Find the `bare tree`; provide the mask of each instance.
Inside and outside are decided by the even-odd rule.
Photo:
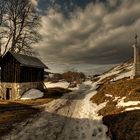
[[[23,53],[26,54],[31,55],[33,52],[31,45],[35,43],[37,43],[40,38],[40,36],[37,30],[40,24],[40,18],[36,10],[30,0],[0,0],[0,6],[3,6],[3,9],[1,9],[0,14],[0,22],[1,28],[0,32],[2,40],[3,54],[4,55],[7,51],[9,49],[13,52]]]

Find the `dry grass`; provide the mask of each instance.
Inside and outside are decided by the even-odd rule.
[[[0,113],[0,124],[4,124],[9,123],[22,121],[34,114],[40,111],[38,110],[40,109],[34,108],[29,108],[31,109],[27,108],[27,110],[25,107],[24,109],[16,110],[9,111],[5,111]]]
[[[13,107],[13,108],[16,107],[26,106],[24,107],[29,106],[36,106],[46,104],[54,99],[50,98],[43,98],[41,99],[37,99],[27,100],[23,100],[9,101],[0,101],[0,111],[1,109],[5,109],[8,108],[6,109]]]
[[[117,108],[116,106],[117,102],[115,101],[115,97],[119,97],[121,98],[125,96],[126,97],[124,101],[139,101],[140,99],[140,88],[139,83],[140,85],[140,80],[139,78],[133,79],[124,78],[124,79],[116,81],[117,82],[108,82],[108,79],[106,79],[106,83],[104,80],[104,84],[98,89],[98,93],[91,98],[91,101],[97,104],[100,104],[107,101],[107,103],[106,107],[105,107],[99,111],[99,114],[104,116],[106,115],[119,113],[121,111],[125,109],[126,108]],[[112,96],[113,97],[107,97],[106,94],[108,94]]]
[[[116,106],[116,102],[108,102],[105,107],[98,111],[98,114],[101,115],[106,116],[112,114],[116,114],[124,110],[122,109],[124,108],[117,108]]]
[[[139,140],[140,138],[140,118],[139,120],[140,114],[140,110],[134,110],[132,111],[119,113],[117,114],[110,115],[103,117],[103,122],[107,127],[108,125],[108,134],[112,140]]]
[[[12,124],[17,124],[21,122],[26,120],[27,118],[31,117],[36,114],[40,112],[42,110],[35,108],[29,108],[31,109],[27,108],[28,109],[24,108],[26,109],[15,110],[9,111],[0,112],[0,137],[1,137],[8,134],[13,128],[14,130],[14,125]]]
[[[45,99],[46,97],[49,98],[47,97],[52,98],[58,98],[65,94],[66,94],[72,91],[73,90],[61,88],[60,87],[56,87],[54,88],[49,88],[44,97]]]
[[[41,105],[46,104],[53,100],[52,98],[40,98],[42,99],[37,99],[29,100],[21,101],[19,100],[14,103],[19,103],[32,106],[37,105]]]

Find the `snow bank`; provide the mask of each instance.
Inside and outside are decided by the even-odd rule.
[[[124,102],[124,99],[127,97],[124,97],[120,99],[119,98],[117,106],[120,107],[126,107],[140,104],[140,101],[132,101]]]
[[[121,70],[115,70],[113,69],[112,71],[104,74],[100,76],[100,81],[110,76],[115,75],[121,72],[119,71]]]
[[[129,65],[128,65],[127,69],[130,70],[134,69],[133,68],[133,65],[131,64]]]
[[[84,84],[87,85],[92,85],[92,81],[88,80],[89,81],[85,81]]]
[[[44,93],[39,90],[35,89],[32,89],[28,91],[24,93],[24,94],[21,98],[21,100],[24,100],[35,99],[43,97]]]
[[[126,108],[125,111],[129,111],[136,110],[140,110],[140,107],[129,107],[131,108]]]
[[[103,124],[102,120],[102,116],[99,115],[98,112],[100,110],[106,106],[107,102],[102,103],[98,105],[90,101],[91,97],[98,93],[97,92],[96,90],[98,86],[99,82],[99,81],[92,83],[91,81],[88,81],[84,82],[84,84],[89,86],[90,84],[90,89],[89,91],[85,91],[87,92],[85,98],[82,100],[77,102],[77,103],[72,116],[71,116],[72,118],[85,119],[85,121],[81,124],[80,125],[82,126],[82,130],[81,130],[80,134],[76,134],[80,136],[80,135],[84,134],[85,135],[84,140],[93,140],[91,139],[100,140],[111,140],[109,139],[111,138],[107,137],[106,132],[108,131],[107,127]],[[80,87],[79,89],[81,89]],[[75,125],[74,123],[73,125]]]
[[[133,66],[131,62],[131,64],[127,64],[126,62],[126,64],[118,66],[114,68],[108,72],[105,73],[99,76],[100,77],[100,81],[106,78],[111,76],[115,76],[116,77],[110,80],[111,81],[116,81],[122,79],[126,77],[131,77],[133,74]],[[128,72],[123,72],[125,70]]]
[[[110,81],[116,81],[127,77],[131,77],[133,73],[132,69],[131,71],[125,72],[127,73],[122,73],[117,76],[112,80]]]
[[[68,88],[69,84],[69,83],[65,81],[61,81],[61,82],[54,83],[50,82],[46,82],[43,84],[45,84],[47,88],[51,88],[58,87],[64,88]]]

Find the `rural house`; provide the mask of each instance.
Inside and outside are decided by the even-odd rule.
[[[8,99],[12,100],[19,99],[24,93],[25,92],[32,88],[42,90],[44,89],[44,82],[43,84],[44,76],[44,69],[47,69],[47,66],[41,62],[38,58],[21,54],[15,53],[8,51],[4,56],[2,59],[1,64],[1,90],[0,95],[2,99]]]

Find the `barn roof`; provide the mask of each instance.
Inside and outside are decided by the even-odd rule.
[[[20,66],[26,66],[38,68],[47,68],[48,70],[48,67],[39,59],[35,57],[31,56],[29,56],[17,53],[14,53],[10,51],[8,52],[11,53],[14,58],[22,65]]]

